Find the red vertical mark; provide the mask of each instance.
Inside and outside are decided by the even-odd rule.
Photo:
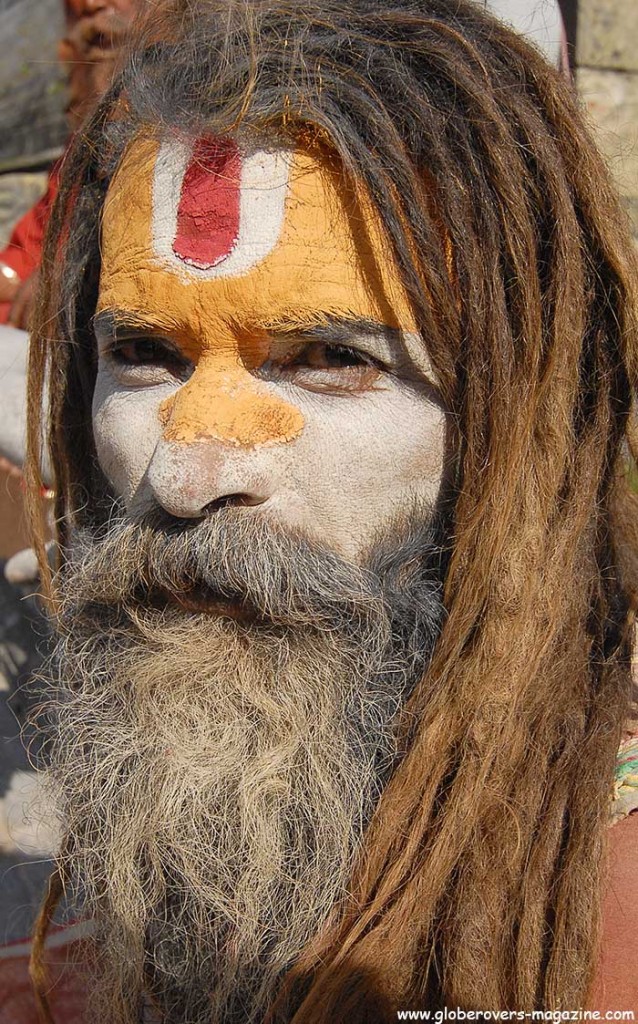
[[[195,143],[191,159],[183,179],[177,217],[177,226],[173,249],[176,256],[185,262],[202,269],[209,269],[221,263],[230,254],[238,239],[239,228],[241,155],[235,142],[228,139],[202,138]]]

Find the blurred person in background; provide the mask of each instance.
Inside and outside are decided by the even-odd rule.
[[[75,132],[109,85],[119,50],[126,37],[139,0],[64,0],[66,32],[58,47],[58,56],[68,69],[69,96],[67,113],[70,130]],[[57,191],[60,164],[59,160],[51,170],[47,190],[40,200],[18,221],[5,248],[0,251],[0,324],[26,329],[36,287],[44,237],[49,216]]]

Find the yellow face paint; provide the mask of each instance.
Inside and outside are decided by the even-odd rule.
[[[281,325],[317,325],[329,317],[366,319],[409,332],[416,330],[412,313],[371,203],[348,186],[336,160],[323,151],[243,150],[230,142],[206,143],[199,150],[185,144],[139,138],[130,145],[110,186],[104,210],[102,230],[102,267],[98,311],[121,312],[172,339],[196,368],[192,376],[160,409],[165,439],[184,443],[212,437],[231,445],[252,448],[291,441],[303,431],[302,412],[254,374],[269,357],[269,333]]]

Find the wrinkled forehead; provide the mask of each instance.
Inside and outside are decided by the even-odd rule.
[[[176,322],[213,315],[273,321],[291,316],[344,315],[375,320],[392,327],[413,330],[413,317],[376,211],[363,190],[349,182],[334,156],[318,149],[288,148],[255,140],[205,137],[193,141],[173,137],[161,139],[137,138],[128,148],[108,191],[102,222],[102,271],[98,309],[121,308],[144,314],[172,308]]]

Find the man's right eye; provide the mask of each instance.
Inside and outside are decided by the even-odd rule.
[[[120,363],[128,365],[146,365],[184,364],[184,361],[172,347],[157,339],[144,337],[119,341],[112,347],[111,352],[113,359]]]
[[[111,362],[118,379],[125,384],[145,386],[176,381],[185,382],[192,374],[194,367],[171,343],[162,339],[147,336],[120,338],[113,342],[104,354]]]

